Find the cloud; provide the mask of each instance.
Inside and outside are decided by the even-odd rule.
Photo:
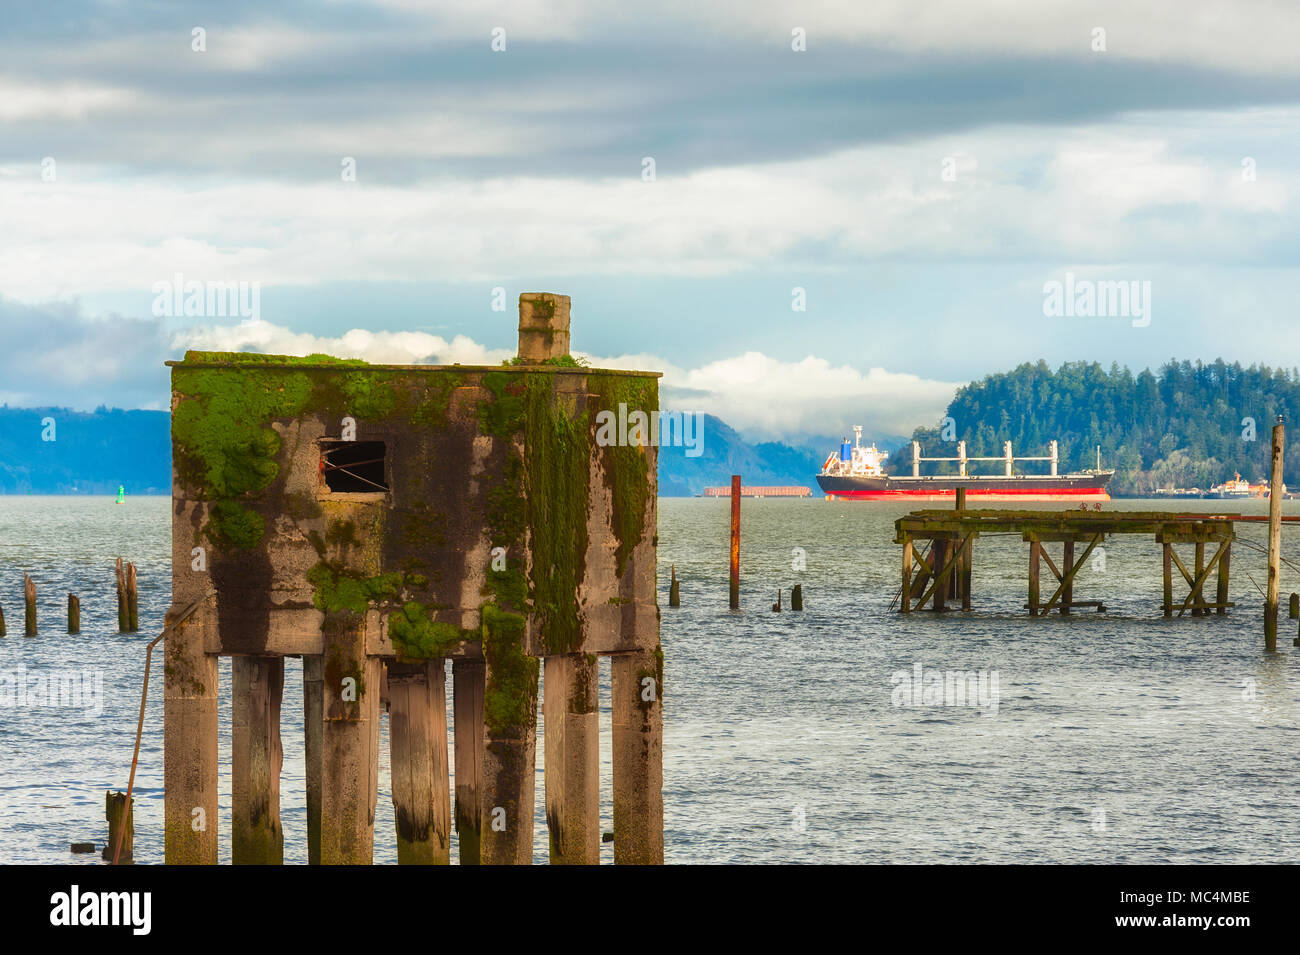
[[[64,406],[82,410],[104,405],[112,407],[160,409],[169,407],[165,361],[169,356],[165,334],[159,320],[116,317],[101,319],[85,317],[75,303],[49,303],[32,307],[0,298],[0,354],[4,354],[5,372],[0,382],[0,401],[15,406]]]
[[[513,350],[488,348],[463,335],[456,335],[449,341],[439,336],[421,332],[373,332],[361,329],[353,329],[338,337],[320,337],[307,333],[298,333],[262,320],[250,320],[235,326],[200,326],[175,333],[171,342],[173,350],[246,351],[301,356],[312,354],[326,354],[342,358],[354,358],[380,364],[442,364],[495,365],[515,354]]]
[[[412,282],[439,281],[497,284],[503,276],[607,275],[724,276],[765,268],[852,269],[872,260],[953,261],[1121,262],[1290,263],[1299,203],[1295,161],[1284,133],[1243,134],[1227,116],[1199,115],[1195,132],[1122,126],[1078,127],[1066,133],[1025,128],[991,131],[976,141],[960,134],[855,149],[806,160],[679,173],[661,164],[657,182],[631,176],[585,180],[539,177],[434,180],[410,188],[366,184],[363,164],[357,182],[291,184],[268,182],[192,187],[150,180],[119,183],[61,163],[56,182],[36,181],[32,171],[0,168],[0,206],[6,209],[7,242],[0,246],[0,290],[29,302],[106,291],[143,291],[178,272],[203,281],[257,281],[264,287],[313,285],[330,281]],[[1195,146],[1220,124],[1242,154],[1203,156]],[[1243,182],[1241,155],[1261,157],[1258,181]],[[940,178],[948,156],[957,157],[955,181]]]
[[[664,389],[669,401],[678,390],[688,407],[713,413],[741,431],[767,436],[794,437],[805,434],[847,433],[852,425],[863,424],[869,436],[909,434],[916,426],[937,421],[952,398],[957,385],[873,367],[864,373],[848,365],[835,365],[826,359],[810,356],[795,362],[779,360],[755,351],[665,376]]]

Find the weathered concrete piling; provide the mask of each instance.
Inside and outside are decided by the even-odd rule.
[[[393,784],[399,863],[448,863],[453,819],[462,864],[531,863],[539,671],[545,666],[545,787],[552,862],[598,862],[597,657],[613,658],[615,861],[662,862],[662,666],[655,590],[656,450],[634,423],[658,412],[657,374],[590,369],[569,358],[569,299],[546,292],[520,296],[518,358],[502,366],[390,366],[332,359],[193,352],[172,365],[174,474],[173,602],[177,609],[200,599],[204,608],[167,635],[165,718],[166,853],[168,862],[216,862],[216,659],[236,657],[234,768],[236,862],[280,862],[278,717],[285,655],[303,656],[308,858],[319,863],[369,863],[373,857],[381,685],[387,675]],[[446,660],[452,660],[454,750],[449,757],[445,707]],[[629,421],[628,440],[604,440],[622,405]],[[454,809],[447,773],[455,763]]]

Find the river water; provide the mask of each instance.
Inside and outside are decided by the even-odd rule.
[[[901,616],[888,610],[899,581],[899,548],[891,539],[902,505],[747,499],[743,504],[742,611],[727,611],[727,500],[663,499],[659,504],[662,640],[666,657],[664,789],[667,860],[674,863],[768,862],[1294,862],[1300,859],[1300,651],[1284,609],[1278,652],[1263,652],[1261,593],[1265,582],[1264,525],[1238,524],[1229,615],[1166,620],[1161,616],[1161,551],[1150,538],[1117,536],[1079,574],[1074,597],[1105,600],[1107,611],[1030,621],[1024,610],[1028,547],[1016,537],[981,538],[975,547],[973,612]],[[0,598],[10,633],[0,644],[0,672],[38,678],[71,671],[102,679],[102,713],[93,708],[0,705],[0,862],[99,864],[98,856],[70,855],[70,842],[105,840],[104,791],[126,788],[146,645],[159,631],[169,600],[169,500],[0,496]],[[162,677],[155,665],[136,788],[136,861],[162,862]],[[300,662],[286,664],[282,807],[286,862],[306,861]],[[141,633],[117,635],[112,562],[120,554],[139,566]],[[919,666],[921,676],[976,673],[970,699],[905,699]],[[229,661],[222,660],[221,860],[229,861]],[[396,861],[384,720],[375,861]],[[602,661],[602,824],[611,825],[608,661]],[[39,586],[40,635],[22,637],[22,572],[30,573]],[[1285,531],[1283,594],[1300,587],[1300,532]],[[1179,511],[1266,513],[1266,502],[1179,502]],[[772,613],[776,589],[802,583],[807,610]],[[535,861],[547,858],[539,744]],[[82,597],[82,634],[64,633],[66,593]],[[667,578],[673,563],[682,582],[682,607],[667,608]],[[1123,501],[1105,509],[1156,509],[1161,503]]]

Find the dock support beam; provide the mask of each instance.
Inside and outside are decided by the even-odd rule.
[[[388,665],[388,680],[391,780],[397,838],[398,863],[405,865],[450,864],[450,791],[446,727],[445,664],[441,658],[425,663],[393,663]]]
[[[507,660],[512,666],[511,671],[498,673],[489,660],[485,672],[485,702],[486,734],[482,780],[480,861],[484,865],[531,865],[533,851],[538,661],[534,658]],[[512,712],[496,713],[489,700],[508,697],[513,700]],[[488,639],[485,623],[485,645]],[[514,722],[516,714],[521,722]]]
[[[1162,546],[1163,578],[1163,613],[1165,617],[1173,617],[1173,582],[1172,578],[1173,562],[1172,544],[1165,542]]]
[[[600,831],[599,816],[599,739],[597,693],[598,659],[595,655],[577,654],[547,655],[544,660],[545,776],[546,814],[552,864],[599,864]]]
[[[308,654],[302,657],[303,677],[305,776],[307,832],[308,842],[308,864],[319,865],[321,861],[321,820],[322,756],[321,746],[323,715],[323,656]]]
[[[280,730],[280,714],[283,689],[283,657],[237,656],[232,657],[232,864],[278,865],[283,863],[283,834],[280,817],[280,780],[283,758]]]
[[[1226,615],[1229,592],[1230,558],[1231,554],[1231,540],[1224,542],[1222,555],[1219,562],[1216,600],[1217,606],[1216,615]]]
[[[169,632],[164,651],[164,775],[165,859],[168,864],[216,864],[218,855],[218,682],[217,656],[204,653],[204,628],[210,624],[207,613],[199,612],[178,622],[168,619]]]
[[[1073,579],[1074,573],[1071,569],[1075,567],[1074,558],[1075,543],[1073,539],[1066,539],[1063,543],[1062,569],[1067,572],[1064,580],[1061,598],[1061,614],[1066,615],[1070,613],[1073,600]]]
[[[481,785],[484,757],[485,730],[484,725],[484,690],[485,668],[483,661],[457,658],[453,663],[453,689],[455,768],[455,822],[458,838],[459,862],[463,865],[478,865],[480,861],[481,819]]]
[[[324,627],[323,713],[321,744],[321,864],[367,865],[373,862],[374,814],[377,800],[379,704],[383,665],[379,658],[365,656],[365,616],[348,611],[327,612]]]
[[[914,551],[913,538],[909,535],[904,535],[903,543],[902,568],[901,613],[911,613],[911,594]]]
[[[1028,602],[1031,615],[1037,615],[1040,604],[1040,569],[1042,553],[1042,545],[1036,536],[1030,541],[1030,556],[1028,590]]]
[[[664,859],[662,778],[662,721],[663,655],[657,646],[654,650],[614,654],[612,660],[613,770],[614,858],[616,864],[662,864]]]

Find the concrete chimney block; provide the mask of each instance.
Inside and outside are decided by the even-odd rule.
[[[540,363],[552,358],[569,356],[570,338],[570,316],[571,300],[569,296],[543,292],[521,293],[519,298],[518,357],[525,362]]]

